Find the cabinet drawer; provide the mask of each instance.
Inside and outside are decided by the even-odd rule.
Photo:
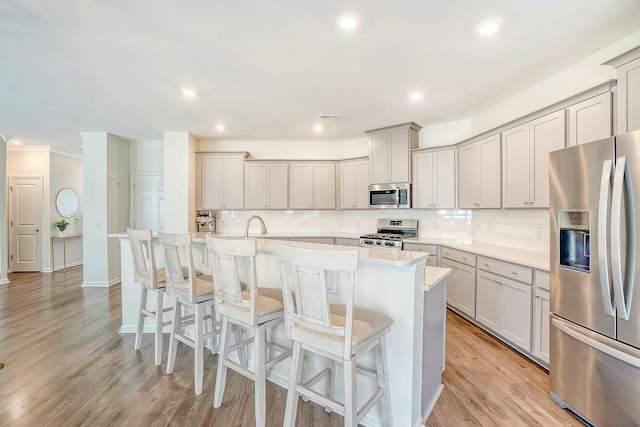
[[[532,269],[518,265],[500,261],[494,259],[482,257],[478,257],[478,268],[498,275],[529,284],[532,284]]]
[[[536,288],[543,289],[547,289],[545,290],[550,291],[550,273],[537,270],[535,272],[535,281],[534,281]]]
[[[435,245],[412,243],[405,242],[403,245],[403,250],[412,251],[423,252],[427,252],[430,256],[437,257],[437,246]]]
[[[470,253],[453,249],[446,247],[442,247],[441,253],[441,257],[456,261],[465,264],[476,267],[476,256]]]

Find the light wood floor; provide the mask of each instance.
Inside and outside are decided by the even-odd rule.
[[[10,285],[0,285],[0,361],[6,364],[0,372],[0,426],[202,426],[254,426],[253,382],[230,371],[222,407],[215,410],[212,406],[217,357],[206,353],[203,394],[197,397],[193,391],[192,350],[180,344],[174,374],[166,375],[166,362],[158,368],[153,363],[153,341],[150,335],[144,337],[141,352],[133,351],[133,335],[120,335],[120,290],[118,285],[109,289],[81,288],[82,267],[52,274],[18,273],[9,275]],[[545,371],[454,314],[447,313],[447,359],[444,379],[445,389],[428,421],[427,426],[499,425],[506,426],[581,426],[580,422],[551,402],[548,396],[548,377]],[[298,406],[298,426],[342,426],[342,416],[327,413],[316,404],[301,402]],[[282,424],[286,394],[285,389],[267,382],[267,424],[274,427]]]

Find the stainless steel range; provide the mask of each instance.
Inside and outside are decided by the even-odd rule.
[[[403,247],[403,237],[417,237],[417,220],[411,220],[377,219],[377,233],[373,234],[367,234],[360,237],[360,246],[365,247],[371,247],[401,250]]]

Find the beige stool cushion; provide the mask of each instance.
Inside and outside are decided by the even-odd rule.
[[[277,288],[258,287],[258,299],[256,307],[258,317],[284,310],[282,290]],[[250,301],[250,291],[243,291],[242,294],[243,301]]]
[[[158,268],[157,271],[157,279],[159,287],[160,287],[160,283],[163,282],[163,287],[164,285],[165,287],[164,282],[166,282],[166,272],[165,268]],[[188,270],[186,267],[182,267],[182,272],[184,277],[187,278],[188,276]]]
[[[352,341],[352,346],[356,346],[382,331],[390,327],[393,323],[393,319],[383,314],[376,311],[361,307],[354,307],[353,316]],[[340,327],[344,327],[346,322],[346,305],[330,305],[331,319],[332,326]],[[344,341],[344,337],[321,334],[325,338],[342,342]],[[313,333],[316,333],[300,326],[295,326]]]

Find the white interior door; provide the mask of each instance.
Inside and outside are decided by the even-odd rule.
[[[10,201],[9,232],[10,236],[9,243],[9,267],[12,272],[41,271],[42,265],[41,248],[42,193],[43,177],[9,177],[9,197]]]
[[[164,231],[164,177],[161,175],[135,175],[133,181],[133,203],[134,211],[132,216],[134,219],[133,228],[138,229],[147,229],[160,231]]]

